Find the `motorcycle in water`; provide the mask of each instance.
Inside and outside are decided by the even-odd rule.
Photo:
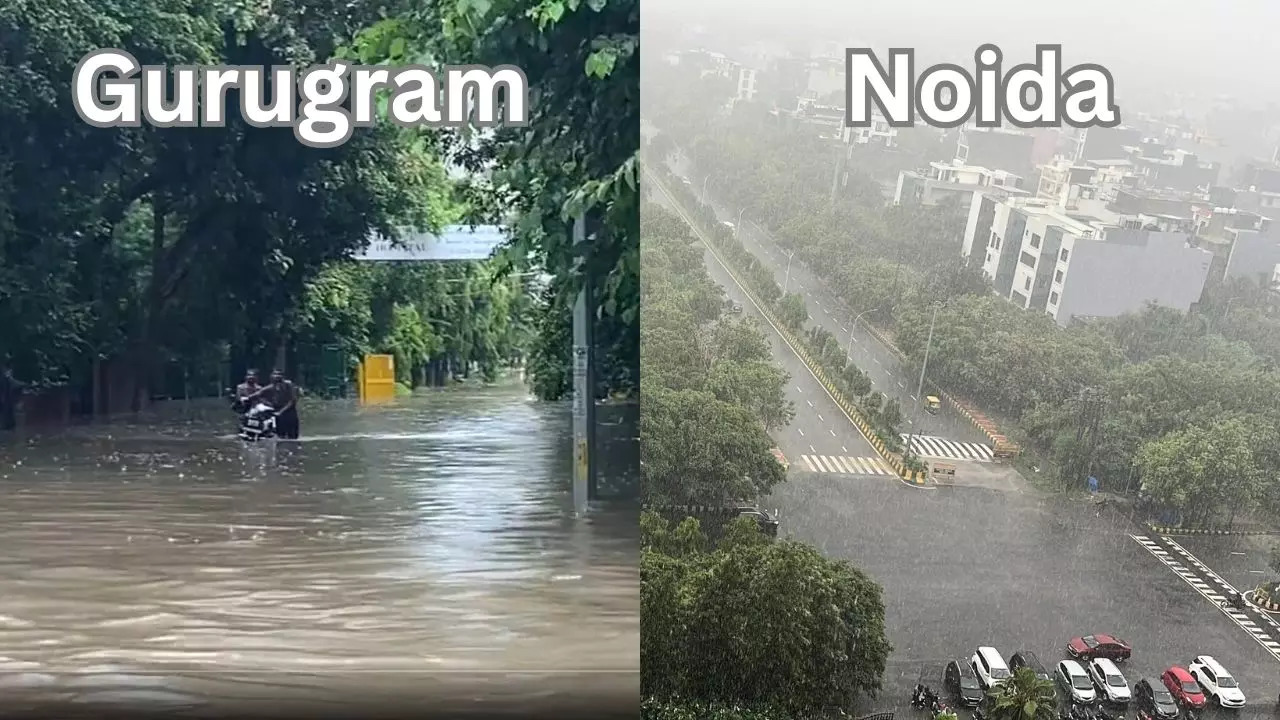
[[[249,443],[256,443],[266,440],[274,439],[276,435],[276,417],[274,408],[269,404],[259,401],[241,415],[239,436],[242,441]]]

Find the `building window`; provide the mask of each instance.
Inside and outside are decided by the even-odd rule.
[[[1064,278],[1064,274],[1062,270],[1058,270],[1055,275],[1055,283],[1061,284]]]
[[[1037,234],[1033,234],[1031,237],[1031,248],[1040,248],[1041,242],[1041,236]]]
[[[1029,275],[1025,281],[1024,285],[1024,289],[1031,290],[1032,283],[1032,279]]]
[[[1021,264],[1034,269],[1036,262],[1036,257],[1026,252],[1021,252],[1020,259]]]
[[[1051,292],[1049,299],[1050,304],[1054,305],[1058,304],[1060,296],[1057,292]]]
[[[988,264],[992,262],[992,256],[989,252],[986,256],[986,263]]]
[[[1063,248],[1060,252],[1059,260],[1062,262],[1067,262],[1069,257],[1069,253],[1067,249]]]

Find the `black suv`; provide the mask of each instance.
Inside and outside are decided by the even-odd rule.
[[[1009,664],[1010,670],[1015,673],[1019,669],[1024,667],[1030,669],[1039,679],[1052,681],[1053,679],[1049,672],[1043,666],[1033,652],[1024,650],[1017,651],[1010,657]]]
[[[954,695],[961,706],[976,707],[983,701],[984,694],[977,677],[968,661],[960,660],[953,660],[946,667],[944,674],[944,683],[947,689]]]
[[[1163,720],[1176,720],[1179,716],[1179,708],[1168,689],[1159,680],[1143,678],[1133,686],[1133,696],[1138,709],[1151,717]]]

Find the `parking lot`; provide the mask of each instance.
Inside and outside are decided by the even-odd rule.
[[[1100,514],[1088,503],[1033,492],[1014,493],[971,487],[942,488],[929,492],[842,482],[830,476],[808,475],[778,487],[767,504],[781,509],[782,534],[814,544],[828,556],[849,559],[877,579],[884,588],[889,639],[894,644],[881,695],[858,711],[896,711],[904,717],[927,716],[910,708],[910,694],[922,667],[932,669],[940,690],[942,669],[949,660],[970,657],[979,645],[994,645],[1006,658],[1018,649],[1032,650],[1049,669],[1065,656],[1064,648],[1069,638],[1092,633],[1112,633],[1133,645],[1133,658],[1120,666],[1131,685],[1144,676],[1155,678],[1170,665],[1186,665],[1198,654],[1214,655],[1236,678],[1250,703],[1243,711],[1205,710],[1202,719],[1225,713],[1242,718],[1275,716],[1280,688],[1280,663],[1222,611],[1130,537],[1137,529],[1124,514],[1111,509]],[[1222,538],[1202,540],[1196,551],[1215,557],[1202,544],[1237,542]]]

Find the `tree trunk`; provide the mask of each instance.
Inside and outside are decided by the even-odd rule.
[[[150,251],[150,273],[142,315],[140,332],[134,345],[133,362],[135,383],[132,407],[133,412],[139,412],[149,404],[152,379],[157,371],[155,346],[162,301],[163,264],[166,228],[164,202],[158,192],[153,192],[151,197],[152,215],[152,239]]]

